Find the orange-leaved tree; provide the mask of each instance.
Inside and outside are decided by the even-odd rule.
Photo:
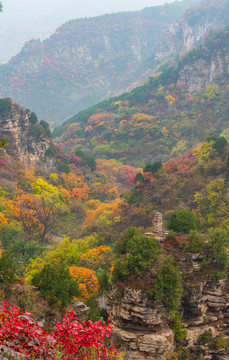
[[[46,239],[55,226],[56,221],[58,214],[58,206],[56,201],[54,197],[43,196],[39,196],[24,192],[23,190],[19,190],[17,196],[16,200],[10,200],[6,202],[6,210],[9,216],[22,224],[27,240],[32,239],[38,237],[42,243],[45,242]]]
[[[69,271],[73,278],[77,281],[79,286],[79,290],[81,291],[81,295],[78,299],[84,300],[90,297],[96,293],[99,289],[99,283],[97,279],[95,271],[87,268],[81,267],[71,267],[70,266]]]

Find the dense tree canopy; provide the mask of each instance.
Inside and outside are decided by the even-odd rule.
[[[180,233],[189,233],[191,229],[192,230],[198,230],[200,227],[200,222],[198,218],[191,212],[187,210],[177,210],[172,213],[169,219],[168,226],[169,229]]]
[[[122,234],[120,240],[117,242],[115,250],[116,258],[115,266],[113,272],[113,278],[115,281],[120,280],[124,280],[130,275],[140,275],[145,273],[152,265],[152,260],[158,257],[161,251],[156,240],[143,235],[141,231],[135,227],[131,227],[126,231]]]
[[[56,303],[59,301],[61,302],[62,306],[66,306],[70,301],[73,297],[79,295],[78,287],[76,282],[75,282],[70,274],[68,269],[62,265],[59,264],[54,266],[46,265],[40,272],[35,274],[32,280],[32,284],[38,288],[41,292],[42,296],[52,303]]]
[[[157,273],[155,281],[154,288],[156,298],[160,298],[164,306],[168,312],[173,312],[177,310],[179,306],[182,292],[181,275],[179,268],[175,265],[172,257],[168,256],[164,261]]]

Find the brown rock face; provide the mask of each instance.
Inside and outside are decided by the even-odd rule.
[[[199,283],[196,288],[194,286],[191,290],[187,283],[182,305],[184,314],[183,318],[185,326],[188,330],[188,335],[187,339],[189,348],[195,352],[197,351],[203,355],[205,359],[222,359],[218,356],[228,356],[224,358],[229,359],[229,352],[225,349],[215,349],[207,344],[199,344],[198,340],[201,334],[207,331],[211,331],[213,338],[217,337],[226,338],[229,336],[229,299],[226,278],[218,281],[204,281]]]
[[[51,139],[44,135],[37,136],[31,133],[30,134],[30,129],[29,118],[28,113],[22,108],[15,104],[12,104],[11,110],[0,114],[0,140],[7,140],[8,144],[4,149],[8,158],[15,161],[20,162],[27,167],[35,164],[40,161],[44,160],[46,151],[49,147],[51,143]]]
[[[180,267],[184,279],[183,284],[184,291],[181,301],[180,313],[183,327],[187,329],[187,338],[183,346],[189,350],[192,355],[191,359],[214,360],[229,360],[229,291],[227,279],[215,280],[209,280],[197,265],[204,256],[189,254],[184,254],[172,250],[173,255]],[[110,315],[118,342],[123,348],[127,360],[164,360],[173,359],[172,354],[176,352],[174,337],[173,333],[168,324],[168,320],[163,307],[159,301],[152,300],[142,291],[124,287],[121,292],[119,288],[113,286],[110,290],[108,304],[108,311]]]
[[[151,359],[164,360],[168,359],[168,355],[174,350],[174,337],[172,331],[169,327],[163,312],[163,307],[158,303],[153,301],[149,301],[148,297],[140,290],[135,290],[128,288],[124,288],[124,295],[121,300],[117,298],[117,288],[111,288],[108,304],[108,310],[111,316],[114,327],[114,330],[120,341],[127,349],[126,353],[130,355],[132,360],[149,360]]]

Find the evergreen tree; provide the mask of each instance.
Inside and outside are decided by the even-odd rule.
[[[42,296],[52,303],[56,303],[59,301],[61,302],[62,306],[66,306],[71,300],[75,296],[79,295],[78,287],[77,283],[73,279],[69,272],[69,269],[64,267],[61,263],[54,266],[52,265],[46,265],[40,272],[35,274],[32,280],[32,284],[38,288]]]
[[[7,251],[4,251],[0,259],[0,284],[12,283],[15,281],[16,277],[15,273],[16,271],[16,267],[11,253]]]

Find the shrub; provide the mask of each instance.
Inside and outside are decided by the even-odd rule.
[[[197,344],[203,345],[211,341],[212,337],[212,333],[211,329],[209,330],[205,330],[199,337],[197,342],[199,343]]]
[[[38,121],[37,115],[33,112],[32,112],[29,118],[29,122],[32,124],[36,124]]]
[[[220,227],[216,227],[214,228],[210,228],[208,231],[208,235],[210,239],[210,242],[211,248],[213,251],[215,255],[229,247],[229,233],[227,229]]]
[[[177,210],[172,213],[169,219],[168,225],[168,229],[176,232],[183,233],[188,233],[192,230],[198,230],[200,227],[200,220],[191,212],[187,210]]]
[[[168,256],[160,267],[157,273],[154,285],[154,289],[155,298],[161,300],[165,308],[168,313],[173,313],[177,309],[179,305],[182,292],[181,278],[181,274],[178,267],[174,265],[174,261],[172,256]]]
[[[228,253],[227,250],[225,250],[223,251],[217,255],[216,259],[217,263],[217,267],[219,270],[223,270],[227,267],[229,259]]]
[[[11,111],[12,107],[12,102],[11,104],[10,100],[6,99],[0,99],[0,115],[5,115],[9,113]]]
[[[0,306],[1,322],[3,325],[0,329],[1,354],[8,359],[61,359],[65,360],[74,358],[75,360],[86,359],[96,360],[115,359],[123,359],[122,354],[118,354],[113,344],[109,345],[108,340],[112,327],[111,323],[107,324],[101,320],[94,322],[89,321],[85,322],[79,319],[76,313],[72,311],[65,314],[62,320],[57,322],[52,332],[48,332],[43,329],[40,324],[34,321],[29,313],[23,313],[16,307],[5,302]]]
[[[54,145],[52,143],[46,151],[45,155],[51,157],[56,157],[57,153],[57,151]]]
[[[135,185],[137,182],[142,182],[144,179],[143,174],[142,176],[142,172],[141,174],[140,172],[136,174],[134,181]]]
[[[126,231],[122,234],[120,239],[117,243],[115,249],[116,260],[115,265],[113,272],[112,277],[114,281],[125,280],[128,275],[140,275],[145,273],[152,265],[151,260],[157,258],[161,252],[161,251],[156,240],[148,237],[142,234],[140,230],[135,227],[131,227]]]
[[[200,265],[200,270],[203,271],[207,268],[208,268],[212,261],[212,259],[208,257],[205,257],[202,261]]]
[[[224,137],[220,137],[218,138],[217,138],[213,146],[213,147],[216,151],[220,153],[223,152],[223,151],[225,148],[227,144],[227,142],[225,138]]]
[[[194,253],[198,253],[202,251],[205,247],[206,246],[205,239],[195,230],[191,230],[189,235],[188,240],[187,249]]]
[[[7,140],[1,140],[0,143],[0,148],[1,148],[8,145],[8,144]]]
[[[174,317],[172,321],[171,321],[169,325],[171,329],[172,329],[175,336],[175,338],[176,342],[180,342],[178,343],[185,341],[187,336],[187,329],[184,328],[181,323],[181,320],[179,312],[176,312]]]
[[[51,132],[49,127],[49,123],[43,120],[42,121],[41,119],[40,124],[43,128],[46,135],[49,137],[51,136]]]
[[[96,169],[96,167],[97,165],[94,157],[89,155],[85,155],[83,158],[92,171],[95,171]]]
[[[69,173],[71,169],[70,165],[66,163],[60,163],[58,166],[58,171],[61,173]]]
[[[223,339],[221,338],[217,338],[213,339],[213,341],[209,344],[209,348],[212,350],[216,350],[219,351],[221,349],[229,350],[229,337]]]
[[[172,230],[170,230],[167,237],[170,241],[170,242],[174,242],[176,236],[176,232],[175,232]]]
[[[0,284],[12,283],[16,280],[16,276],[15,274],[16,270],[16,266],[13,260],[12,254],[10,252],[6,251],[4,251],[0,259]]]
[[[208,236],[210,240],[210,249],[212,252],[213,256],[216,260],[216,264],[219,270],[224,270],[226,267],[228,263],[229,259],[228,253],[229,241],[229,231],[226,229],[221,227],[218,227],[214,228],[210,228],[208,231]]]
[[[60,301],[62,306],[66,306],[71,300],[74,296],[78,296],[79,294],[77,283],[73,279],[69,272],[69,270],[62,265],[58,264],[54,266],[50,265],[46,265],[39,273],[36,273],[32,279],[32,284],[38,288],[42,296],[52,303],[56,303]]]

